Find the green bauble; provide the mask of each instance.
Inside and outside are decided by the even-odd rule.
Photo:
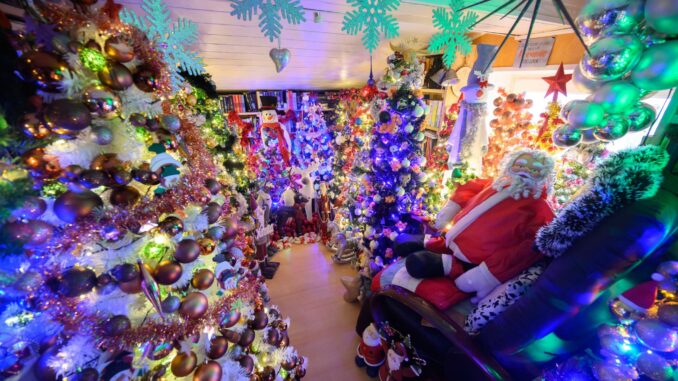
[[[600,104],[608,113],[620,113],[628,110],[636,104],[640,97],[640,90],[630,82],[626,81],[614,81],[602,85],[593,95],[593,101]]]
[[[678,86],[678,53],[678,40],[674,40],[665,43],[651,46],[642,54],[640,60],[631,73],[631,78],[634,84],[638,87],[645,90],[663,90]]]
[[[629,129],[629,123],[626,117],[622,115],[609,115],[601,125],[595,129],[593,134],[597,138],[602,141],[611,141],[616,140],[626,135]]]
[[[603,122],[605,114],[604,108],[600,104],[584,101],[573,104],[569,111],[567,119],[571,126],[576,129],[584,129],[596,127]]]
[[[678,34],[678,2],[674,0],[647,0],[645,6],[646,24],[658,32],[670,35],[674,35]]]
[[[636,36],[630,35],[615,35],[601,38],[600,38],[589,47],[590,54],[585,54],[580,63],[581,72],[586,77],[592,80],[605,81],[618,79],[622,77],[635,67],[639,60],[644,48],[643,44]]]
[[[656,116],[656,113],[653,107],[648,104],[644,103],[637,103],[626,116],[629,121],[629,130],[634,132],[643,130],[651,126]]]

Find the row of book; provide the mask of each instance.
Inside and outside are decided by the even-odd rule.
[[[436,131],[439,131],[441,126],[444,121],[445,110],[444,101],[440,100],[429,100],[428,103],[430,110],[426,122],[426,128]]]
[[[262,106],[261,97],[266,96],[277,98],[277,109],[283,111],[289,110],[296,111],[300,111],[304,102],[310,99],[323,107],[323,110],[328,111],[334,109],[336,101],[333,96],[339,93],[336,91],[313,91],[273,90],[260,91],[252,91],[226,94],[220,95],[220,101],[223,112],[235,111],[239,113],[259,112]]]

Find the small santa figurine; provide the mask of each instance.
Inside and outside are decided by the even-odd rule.
[[[534,247],[535,236],[539,228],[549,223],[555,217],[547,201],[554,163],[545,152],[527,149],[514,152],[503,159],[501,175],[493,181],[488,179],[474,179],[458,187],[450,199],[437,216],[435,226],[439,229],[448,229],[444,237],[435,238],[426,242],[426,250],[414,253],[401,261],[380,272],[373,280],[372,287],[375,291],[388,284],[395,284],[410,290],[440,308],[445,309],[474,294],[472,301],[476,302],[488,295],[494,288],[514,277],[540,259],[541,255]]]
[[[289,134],[284,124],[279,122],[276,107],[278,98],[270,96],[262,96],[261,99],[262,104],[261,111],[261,117],[262,121],[261,128],[261,141],[266,142],[265,136],[267,135],[273,138],[277,139],[278,148],[285,164],[288,166],[290,165],[290,152],[291,142]]]
[[[381,338],[374,324],[370,324],[363,332],[362,339],[357,348],[356,363],[359,367],[366,366],[368,375],[373,378],[378,374],[379,368],[385,361],[385,353]]]

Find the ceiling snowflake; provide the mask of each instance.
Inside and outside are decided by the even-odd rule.
[[[190,50],[189,46],[197,41],[198,35],[197,25],[189,20],[179,18],[176,23],[172,24],[169,11],[163,0],[143,0],[141,6],[146,13],[145,18],[125,8],[120,14],[121,21],[137,28],[144,32],[155,44],[155,48],[161,51],[170,72],[171,82],[174,90],[178,90],[184,80],[180,73],[181,69],[192,75],[198,75],[204,73],[204,63],[197,53]]]
[[[282,29],[281,19],[285,19],[289,24],[299,24],[305,21],[304,10],[299,0],[233,0],[231,5],[232,9],[231,14],[239,19],[247,20],[251,20],[253,16],[259,14],[259,26],[263,34],[271,41],[279,37]]]
[[[445,8],[437,8],[433,10],[433,25],[441,31],[432,36],[429,43],[429,51],[436,53],[443,52],[443,61],[446,66],[450,67],[454,63],[457,51],[463,55],[471,54],[472,42],[468,34],[478,19],[478,14],[474,12],[466,12],[463,14],[461,10],[464,6],[463,0],[449,0],[449,6],[451,10],[449,13]]]
[[[344,17],[342,30],[351,35],[356,35],[361,31],[363,32],[362,41],[363,45],[372,53],[377,47],[382,33],[386,39],[396,38],[399,34],[399,26],[395,17],[388,13],[397,9],[400,4],[400,0],[347,0],[347,3],[356,9],[349,11]]]

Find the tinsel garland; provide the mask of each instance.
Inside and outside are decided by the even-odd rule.
[[[78,301],[68,298],[53,297],[49,298],[49,309],[54,320],[63,326],[66,332],[78,332],[82,334],[90,334],[103,339],[98,343],[108,350],[127,350],[146,343],[172,342],[177,339],[198,334],[206,327],[220,327],[220,316],[223,312],[228,311],[237,300],[258,300],[261,305],[261,300],[258,293],[261,282],[253,276],[249,275],[240,281],[237,288],[226,296],[216,299],[216,303],[209,306],[207,312],[202,317],[169,321],[149,321],[141,325],[127,330],[123,335],[110,337],[105,334],[102,320],[108,318],[95,313],[85,313],[78,306]]]
[[[263,304],[258,293],[261,283],[255,277],[251,276],[241,280],[236,290],[229,295],[217,299],[216,303],[209,306],[207,311],[203,317],[170,321],[150,321],[140,326],[129,329],[123,335],[116,337],[108,337],[102,340],[104,347],[110,349],[120,349],[131,348],[146,343],[172,342],[183,337],[191,337],[198,334],[208,327],[219,327],[224,313],[230,310],[232,305],[239,299],[248,300],[256,300],[258,305]],[[104,336],[103,325],[98,325],[96,333],[100,336]]]
[[[149,222],[156,222],[163,213],[171,213],[177,210],[181,210],[183,206],[192,203],[206,204],[209,200],[209,193],[204,184],[205,180],[214,176],[216,171],[209,152],[203,142],[200,131],[194,124],[182,119],[179,135],[184,143],[187,151],[186,156],[191,159],[187,164],[191,171],[183,175],[179,183],[165,194],[150,199],[146,198],[142,199],[130,210],[117,207],[111,207],[102,215],[87,218],[74,224],[67,225],[45,248],[45,252],[55,254],[64,250],[72,249],[79,244],[84,244],[99,239],[99,232],[102,227],[101,221],[106,221],[110,224],[126,229],[141,226]]]
[[[561,210],[557,217],[549,224],[541,228],[537,233],[536,244],[539,250],[545,255],[552,257],[558,257],[568,249],[576,239],[583,236],[597,226],[599,222],[613,213],[620,208],[641,199],[650,198],[656,194],[663,179],[662,170],[668,162],[669,157],[665,150],[656,146],[642,146],[637,148],[622,150],[600,163],[589,179],[584,192]]]
[[[73,9],[63,5],[43,2],[36,2],[36,10],[40,11],[40,16],[50,23],[55,25],[57,29],[70,29],[74,26],[83,27],[94,27],[99,30],[111,32],[111,37],[122,35],[130,36],[135,54],[142,62],[158,74],[158,81],[157,92],[162,95],[169,95],[171,92],[171,85],[169,73],[161,52],[153,48],[147,37],[142,31],[123,23],[114,21],[107,13],[103,12],[86,13],[82,12],[74,12]]]

